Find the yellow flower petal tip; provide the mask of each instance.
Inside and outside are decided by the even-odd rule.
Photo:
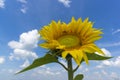
[[[94,42],[100,39],[101,38],[101,34],[104,33],[99,29],[93,28],[93,22],[89,21],[89,18],[86,18],[83,22],[81,17],[77,21],[73,16],[71,20],[68,24],[67,24],[63,22],[59,21],[58,22],[54,21],[53,21],[48,25],[43,27],[39,32],[39,33],[41,36],[41,37],[44,41],[40,46],[47,49],[51,50],[60,49],[64,51],[61,54],[64,59],[68,54],[70,54],[78,65],[80,65],[80,63],[83,59],[86,63],[87,64],[89,64],[88,59],[87,55],[86,57],[86,52],[89,53],[93,53],[98,52],[102,54],[104,54],[100,49],[100,48],[95,45]]]

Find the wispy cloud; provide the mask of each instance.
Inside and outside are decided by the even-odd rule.
[[[0,8],[4,8],[5,6],[5,0],[0,0]]]
[[[27,2],[27,0],[18,0],[18,2],[20,2],[26,4]]]
[[[10,54],[9,58],[10,60],[17,59],[17,60],[24,59],[22,60],[30,59],[34,59],[38,57],[36,53],[32,51],[33,49],[37,47],[37,44],[39,39],[39,35],[37,30],[31,30],[33,31],[26,32],[21,34],[20,37],[19,41],[15,41],[13,40],[8,43],[8,46],[13,49],[13,53]]]
[[[0,56],[0,64],[4,63],[5,62],[5,58]]]
[[[27,13],[27,9],[29,9],[27,7],[23,5],[23,6],[20,10],[23,14]]]
[[[64,4],[65,7],[70,7],[70,5],[71,1],[69,0],[58,0],[59,2]]]
[[[120,42],[114,42],[110,43],[98,44],[99,46],[104,47],[115,47],[120,46]]]
[[[28,7],[26,6],[27,2],[27,0],[16,0],[21,3],[22,6],[20,10],[23,14],[27,13],[27,11]]]
[[[113,32],[112,33],[113,35],[119,33],[120,33],[120,29],[118,29]]]

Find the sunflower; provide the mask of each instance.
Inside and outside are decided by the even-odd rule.
[[[101,53],[99,54],[104,54],[99,47],[98,48],[94,42],[95,42],[95,41],[100,39],[101,37],[102,31],[99,29],[93,28],[93,22],[89,21],[87,17],[83,22],[81,18],[80,17],[77,21],[73,16],[71,20],[68,24],[67,24],[63,22],[59,21],[57,22],[53,21],[48,25],[43,27],[39,32],[40,36],[41,34],[41,39],[45,41],[39,45],[42,47],[50,50],[57,50],[55,49],[64,50],[61,52],[61,56],[64,58],[66,58],[67,55],[71,55],[72,57],[79,66],[83,58],[84,60],[88,65],[88,58],[86,54],[86,53],[93,54],[96,52]]]

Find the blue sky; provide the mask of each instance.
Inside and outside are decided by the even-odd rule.
[[[66,80],[67,78],[67,72],[65,72],[63,68],[56,64],[50,64],[18,75],[14,75],[14,73],[29,65],[35,58],[40,57],[44,55],[46,51],[37,46],[38,42],[38,38],[40,37],[38,34],[38,30],[42,28],[43,26],[48,24],[53,20],[57,21],[59,20],[63,21],[67,23],[70,21],[72,16],[73,16],[77,19],[81,17],[81,18],[85,19],[88,16],[91,21],[95,22],[94,27],[97,28],[102,28],[104,33],[102,39],[96,42],[96,43],[106,54],[110,56],[111,55],[115,57],[109,60],[99,62],[93,61],[91,61],[89,66],[83,63],[79,69],[76,73],[81,73],[85,74],[85,76],[84,80],[99,80],[112,80],[120,80],[120,72],[118,71],[120,68],[120,36],[120,5],[119,6],[120,0],[67,0],[30,0],[0,0],[0,80]],[[64,63],[66,62],[62,60],[60,60]]]

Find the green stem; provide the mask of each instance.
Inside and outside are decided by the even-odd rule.
[[[73,75],[74,75],[73,71],[72,62],[72,58],[71,57],[67,59],[68,67],[68,80],[73,80]]]
[[[74,72],[79,68],[79,64],[73,71]]]
[[[58,60],[57,64],[58,62],[64,69],[68,71],[68,68],[64,67],[66,66],[64,65],[60,62]]]

